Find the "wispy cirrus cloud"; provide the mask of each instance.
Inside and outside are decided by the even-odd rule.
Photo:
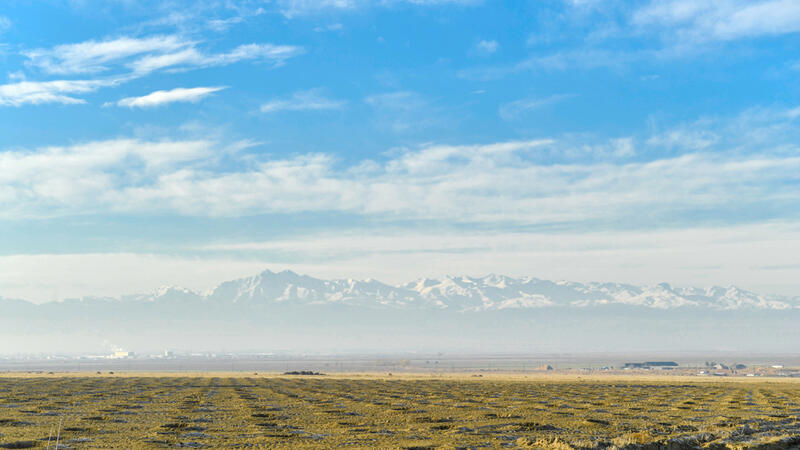
[[[71,44],[63,44],[47,49],[34,49],[21,53],[28,58],[27,67],[38,69],[47,74],[63,76],[78,75],[99,77],[92,79],[75,80],[67,79],[44,81],[23,81],[0,85],[0,106],[20,106],[26,104],[58,103],[67,104],[86,103],[75,94],[83,94],[116,85],[160,71],[181,71],[206,67],[230,65],[242,61],[262,61],[278,67],[287,60],[303,53],[303,47],[288,45],[260,44],[248,44],[240,45],[226,52],[216,53],[199,49],[198,42],[171,35],[160,35],[143,38],[124,37],[102,40],[92,40]],[[146,100],[125,99],[129,106],[151,105],[166,98],[177,99],[197,98],[201,91],[180,91],[169,93],[161,92]]]
[[[622,51],[597,48],[577,49],[579,50],[570,49],[541,54],[536,54],[511,64],[485,66],[462,69],[458,72],[458,76],[467,79],[484,81],[502,78],[510,75],[527,72],[539,72],[562,71],[573,69],[579,69],[588,70],[601,68],[614,70],[623,68],[637,61],[663,57],[658,51],[650,50]]]
[[[284,99],[277,99],[271,100],[261,105],[260,111],[264,113],[273,113],[281,111],[315,111],[340,109],[345,106],[345,101],[329,99],[325,97],[320,89],[314,89],[297,92]]]
[[[337,22],[338,23],[333,23],[328,25],[315,27],[314,30],[316,32],[326,32],[341,31],[345,28],[342,24]]]
[[[360,6],[369,3],[356,0],[282,0],[278,2],[280,10],[285,16],[290,17],[309,14],[323,10],[353,10]]]
[[[161,69],[182,70],[204,67],[221,66],[248,60],[268,62],[276,66],[282,65],[287,60],[303,53],[303,49],[297,46],[265,44],[246,44],[237,47],[228,52],[222,53],[204,53],[193,47],[186,48],[175,52],[146,56],[126,64],[137,74],[146,74]]]
[[[76,104],[87,103],[82,99],[74,95],[79,94],[84,94],[96,91],[101,88],[119,84],[122,80],[116,79],[108,80],[66,80],[44,81],[22,81],[0,85],[0,106],[12,106],[17,107],[28,104],[35,105],[47,103]]]
[[[793,0],[765,0],[753,1],[731,0],[718,1],[708,0],[671,0],[664,2],[652,2],[634,12],[632,16],[632,24],[641,28],[658,27],[664,33],[672,35],[677,39],[695,42],[716,41],[723,41],[800,32],[800,3]]]
[[[182,102],[194,103],[199,101],[213,93],[228,88],[223,86],[218,87],[177,88],[170,90],[159,90],[143,96],[123,98],[116,102],[117,106],[133,108],[148,108],[155,107],[171,103]]]
[[[49,49],[38,49],[22,52],[28,59],[28,65],[40,69],[49,74],[65,75],[133,70],[134,74],[142,75],[158,70],[170,68],[191,68],[226,65],[246,60],[261,60],[277,64],[281,64],[290,58],[302,54],[303,48],[296,46],[252,43],[239,46],[227,52],[217,53],[206,52],[198,47],[198,42],[172,35],[141,38],[123,37],[99,41],[93,40],[71,44],[62,44]]]
[[[22,52],[28,59],[28,65],[41,69],[47,73],[61,75],[95,73],[107,71],[120,62],[129,58],[156,53],[161,54],[169,53],[194,45],[193,41],[186,41],[176,36],[154,36],[146,38],[138,38],[124,37],[99,41],[93,40],[70,44],[63,44],[47,49],[41,48]]]
[[[401,4],[407,4],[421,6],[431,6],[454,5],[467,6],[479,4],[483,0],[278,0],[277,5],[280,12],[287,17],[291,18],[297,16],[301,16],[318,13],[326,11],[355,11],[373,7],[389,7]]]
[[[568,94],[561,94],[542,97],[530,97],[517,100],[501,105],[498,111],[499,116],[504,120],[513,120],[518,118],[528,112],[550,105],[557,103],[566,99],[574,97],[574,95]]]

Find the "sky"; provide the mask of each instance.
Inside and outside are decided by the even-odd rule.
[[[233,0],[169,1],[7,0],[0,3],[0,297],[42,301],[146,292],[171,284],[204,291],[222,281],[268,270],[289,269],[319,277],[372,278],[395,284],[425,276],[502,274],[579,281],[606,281],[687,286],[735,285],[766,294],[800,296],[800,5],[800,0],[527,1],[435,0]]]

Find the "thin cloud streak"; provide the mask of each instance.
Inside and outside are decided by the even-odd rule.
[[[136,107],[141,108],[150,108],[177,102],[184,102],[195,103],[199,101],[213,93],[228,88],[222,87],[177,88],[170,90],[163,90],[155,91],[144,96],[123,98],[116,103],[118,106],[132,108]]]
[[[227,52],[210,53],[197,48],[198,42],[184,39],[177,36],[153,36],[146,38],[136,38],[124,37],[99,41],[91,40],[73,44],[59,45],[49,49],[35,49],[21,53],[28,58],[26,65],[52,75],[97,75],[101,73],[115,73],[102,78],[77,80],[23,81],[0,85],[0,106],[17,106],[50,103],[73,104],[87,103],[84,99],[74,95],[93,92],[101,88],[117,85],[161,71],[176,72],[208,67],[229,65],[244,61],[261,61],[269,63],[274,67],[283,65],[287,60],[303,53],[304,49],[298,46],[251,43],[240,45]]]
[[[333,110],[340,109],[345,106],[345,101],[334,100],[324,97],[319,89],[310,90],[297,92],[287,99],[277,99],[269,101],[261,105],[260,110],[263,113],[273,113],[283,111],[310,111]]]
[[[142,38],[123,37],[99,41],[92,40],[71,44],[62,44],[49,49],[38,49],[22,52],[28,59],[28,66],[38,68],[49,74],[65,75],[107,72],[113,70],[130,69],[136,74],[141,75],[168,68],[193,68],[233,64],[240,61],[261,59],[279,65],[304,51],[301,47],[289,45],[261,44],[254,43],[240,45],[227,52],[221,53],[208,53],[198,48],[198,42],[171,35]]]
[[[236,47],[228,53],[206,54],[194,48],[187,48],[177,52],[154,55],[149,55],[128,64],[129,68],[136,74],[146,74],[163,69],[177,70],[228,65],[247,60],[261,60],[270,62],[275,66],[283,65],[287,59],[300,55],[304,51],[301,47],[286,45],[260,44],[247,44]]]
[[[74,104],[87,103],[82,98],[78,98],[74,94],[84,94],[93,92],[101,88],[120,84],[124,79],[111,79],[109,80],[66,80],[44,81],[23,81],[0,85],[0,106],[7,106],[18,107],[28,104],[35,105],[47,103]]]
[[[154,36],[146,38],[137,38],[123,37],[101,41],[91,40],[78,43],[58,45],[50,49],[35,49],[21,53],[29,59],[28,65],[41,69],[47,73],[61,75],[95,73],[111,70],[111,65],[116,65],[119,61],[144,54],[161,53],[169,53],[179,49],[194,46],[194,42],[184,40],[176,36]]]
[[[632,24],[641,27],[663,27],[663,32],[679,40],[692,42],[723,41],[800,32],[800,4],[793,0],[777,0],[747,1],[729,0],[723,1],[674,0],[665,2],[653,2],[635,12],[632,17]]]
[[[407,4],[423,7],[438,6],[470,6],[482,3],[482,0],[279,0],[277,4],[280,12],[288,18],[316,14],[327,11],[353,12],[373,7],[391,7],[396,5]]]
[[[541,98],[533,97],[525,98],[501,105],[498,111],[499,116],[504,120],[513,120],[518,118],[528,112],[550,105],[557,103],[566,99],[574,97],[574,95],[566,94],[560,94]]]

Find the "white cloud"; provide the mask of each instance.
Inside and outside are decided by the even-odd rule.
[[[11,81],[25,81],[27,77],[26,76],[24,72],[20,71],[17,71],[13,72],[9,72],[7,75],[8,80]]]
[[[324,26],[318,26],[314,28],[315,33],[316,32],[340,31],[344,29],[343,25],[340,23],[335,23]]]
[[[4,16],[0,15],[0,34],[5,32],[6,31],[10,28],[11,28],[12,23],[10,19]]]
[[[110,69],[109,65],[116,64],[120,61],[139,55],[158,53],[167,53],[193,46],[194,42],[184,40],[176,36],[154,36],[146,38],[136,38],[124,37],[101,41],[91,40],[79,43],[58,45],[50,49],[38,49],[22,52],[29,60],[29,64],[52,74],[74,74],[103,72]]]
[[[215,54],[209,55],[205,63],[207,65],[223,65],[232,64],[244,60],[263,60],[272,62],[276,64],[283,64],[287,59],[300,55],[304,50],[300,47],[287,45],[257,44],[253,43],[239,46],[227,53]]]
[[[241,16],[235,16],[224,19],[215,19],[209,20],[207,24],[209,28],[215,31],[219,32],[223,32],[228,30],[232,25],[241,23],[246,19]]]
[[[639,62],[667,61],[719,50],[723,44],[741,40],[800,33],[800,4],[795,0],[649,0],[643,2],[607,2],[592,0],[565,0],[566,11],[550,22],[540,24],[540,33],[531,35],[528,41],[529,46],[539,42],[565,41],[567,36],[582,35],[586,45],[549,52],[544,49],[533,52],[531,56],[514,64],[472,68],[461,70],[458,75],[469,79],[486,80],[497,79],[516,73],[527,71],[607,68],[620,70]],[[617,45],[619,38],[638,42],[635,49],[624,49]]]
[[[800,32],[800,4],[795,0],[762,0],[756,1],[734,0],[671,0],[664,2],[653,2],[635,12],[632,18],[633,24],[642,27],[656,26],[663,27],[670,34],[675,34],[677,38],[691,42],[721,41]]]
[[[227,87],[198,87],[196,88],[177,88],[170,90],[163,90],[155,91],[145,96],[124,98],[115,103],[119,106],[132,108],[134,107],[145,108],[154,107],[170,103],[179,102],[197,102],[211,94]]]
[[[752,110],[719,123],[707,118],[674,129],[656,130],[652,136],[622,137],[575,150],[567,138],[466,145],[431,145],[395,150],[377,159],[346,164],[327,153],[267,158],[227,151],[225,145],[210,140],[176,141],[115,140],[29,150],[9,149],[0,152],[0,217],[7,219],[117,213],[231,217],[304,212],[350,214],[381,222],[381,233],[367,232],[330,225],[328,233],[257,242],[228,241],[176,250],[187,257],[121,254],[0,256],[0,295],[43,299],[92,294],[114,295],[151,289],[168,282],[204,289],[217,282],[269,268],[290,269],[324,277],[372,277],[397,283],[423,275],[483,274],[492,260],[491,271],[544,278],[645,283],[665,281],[688,285],[735,284],[762,292],[796,293],[800,285],[793,276],[800,250],[796,187],[800,179],[800,149],[797,145],[796,110]],[[225,172],[214,170],[225,152]]]
[[[650,59],[660,56],[652,51],[612,51],[601,49],[588,48],[584,49],[559,51],[553,53],[533,56],[513,64],[471,68],[458,71],[458,75],[463,78],[483,81],[497,79],[516,73],[531,71],[550,71],[554,70],[563,71],[573,68],[590,69],[602,68],[619,69],[632,62],[643,59]]]
[[[302,91],[294,93],[290,98],[272,100],[261,105],[260,111],[264,113],[272,113],[282,111],[314,111],[340,109],[344,106],[345,102],[326,98],[322,94],[321,90],[317,89]]]
[[[126,186],[152,182],[150,178],[166,171],[179,171],[178,164],[209,156],[211,143],[206,141],[156,142],[124,140],[102,141],[67,147],[48,147],[30,151],[21,150],[0,152],[0,204],[7,208],[6,213],[7,217],[18,217],[30,214],[34,215],[67,213],[88,207],[105,209],[111,207],[115,199]]]
[[[163,69],[183,70],[191,68],[229,65],[246,60],[257,60],[266,61],[278,66],[284,64],[287,59],[297,56],[304,51],[301,47],[285,45],[258,44],[241,45],[226,53],[208,54],[202,52],[193,47],[180,50],[176,52],[145,56],[129,63],[128,66],[137,74],[144,74]]]
[[[529,140],[470,145],[427,144],[417,148],[394,149],[378,158],[344,164],[331,154],[319,153],[277,157],[224,151],[226,144],[208,140],[178,141],[151,141],[124,139],[36,149],[10,149],[0,152],[0,217],[53,216],[64,214],[155,211],[167,214],[238,217],[265,213],[336,212],[392,220],[435,220],[450,223],[485,223],[506,226],[564,224],[627,224],[633,227],[684,223],[697,216],[712,220],[758,220],[796,217],[796,186],[800,178],[800,160],[796,109],[751,109],[731,118],[702,120],[660,131],[654,122],[652,135],[597,140],[589,137]],[[376,103],[403,104],[402,95],[383,98]],[[224,152],[226,171],[214,170]]]
[[[262,44],[244,44],[224,53],[209,53],[197,48],[198,43],[175,36],[154,36],[145,38],[136,38],[124,37],[100,41],[92,40],[79,43],[58,45],[50,49],[38,49],[22,52],[28,59],[28,65],[39,68],[50,74],[74,74],[106,72],[112,70],[133,70],[135,76],[140,76],[158,70],[170,68],[184,69],[202,67],[227,65],[246,60],[260,60],[279,65],[303,52],[301,47],[286,45]]]
[[[413,110],[424,106],[428,103],[419,93],[408,91],[399,91],[372,95],[365,98],[366,103],[374,107],[383,109],[400,110]]]
[[[634,143],[632,138],[628,137],[626,138],[619,138],[612,140],[612,154],[617,157],[626,157],[633,156],[636,152],[634,147]]]
[[[318,13],[325,11],[355,11],[376,6],[381,7],[389,7],[400,4],[408,4],[422,6],[459,5],[467,6],[481,3],[481,0],[278,0],[277,4],[281,13],[290,18],[300,16]]]
[[[386,4],[403,3],[408,3],[418,5],[430,6],[441,5],[460,5],[467,6],[480,4],[484,0],[384,0],[380,3]]]
[[[339,10],[354,10],[363,3],[357,0],[280,0],[278,3],[283,14],[288,17],[292,17],[300,15],[304,15],[328,9]]]
[[[100,41],[92,40],[79,43],[58,45],[50,49],[38,49],[22,52],[28,59],[27,64],[50,74],[95,74],[103,72],[114,72],[108,79],[79,80],[29,81],[0,85],[0,106],[19,106],[23,104],[58,103],[86,103],[83,99],[69,95],[91,92],[99,88],[119,84],[161,70],[175,71],[233,64],[245,60],[264,61],[276,66],[282,65],[286,60],[302,53],[303,49],[298,46],[265,44],[244,44],[224,53],[209,53],[197,48],[197,42],[174,36],[153,36],[145,38],[124,37]]]
[[[578,159],[553,162],[551,157],[561,144],[557,141],[545,140],[504,142],[482,145],[429,145],[396,153],[382,162],[366,161],[342,168],[330,154],[307,154],[285,158],[240,160],[233,171],[213,172],[216,143],[207,141],[157,141],[117,140],[26,151],[16,150],[0,152],[0,216],[17,217],[115,211],[133,213],[146,211],[180,215],[237,217],[263,213],[338,212],[389,219],[420,220],[511,225],[579,224],[589,222],[649,226],[683,222],[700,213],[710,217],[725,217],[732,213],[767,217],[760,209],[767,208],[774,214],[792,215],[796,184],[800,178],[800,159],[796,149],[745,154],[730,152],[681,153],[652,160],[618,163],[611,159]],[[633,143],[623,140],[611,143],[610,156],[629,156]]]
[[[83,94],[95,91],[100,88],[118,84],[120,80],[56,80],[43,82],[31,81],[23,81],[0,85],[0,106],[21,106],[27,104],[39,104],[50,103],[73,104],[86,103],[83,99],[72,96],[76,94]]]
[[[186,48],[175,52],[159,54],[147,55],[126,64],[135,74],[140,75],[147,74],[161,69],[178,66],[193,66],[202,65],[206,57],[194,48]]]
[[[479,52],[487,54],[492,54],[496,52],[499,48],[499,43],[494,40],[482,40],[476,44],[476,48]]]
[[[504,120],[513,120],[518,118],[527,112],[535,110],[561,101],[565,99],[573,97],[572,95],[562,94],[539,98],[526,98],[518,100],[501,105],[498,112],[500,117]]]

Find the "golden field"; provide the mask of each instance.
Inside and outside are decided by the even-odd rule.
[[[798,448],[800,444],[800,384],[797,380],[636,376],[579,376],[571,374],[501,375],[393,375],[381,374],[296,376],[219,373],[174,374],[154,373],[0,375],[0,448],[54,448],[57,435],[60,448],[326,448],[330,447],[387,448]]]

